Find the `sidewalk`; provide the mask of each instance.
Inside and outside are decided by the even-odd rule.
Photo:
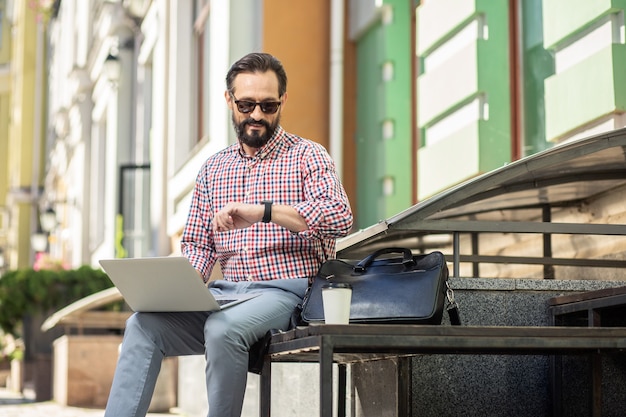
[[[101,409],[93,409],[74,407],[62,406],[52,401],[40,402],[35,402],[21,395],[8,390],[4,388],[0,388],[0,417],[103,417],[105,411]],[[180,416],[180,414],[172,414],[150,413],[146,417],[155,417]]]

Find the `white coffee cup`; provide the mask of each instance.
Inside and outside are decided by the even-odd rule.
[[[349,323],[352,289],[350,285],[345,283],[327,283],[322,288],[322,293],[325,322],[327,324],[347,324]]]

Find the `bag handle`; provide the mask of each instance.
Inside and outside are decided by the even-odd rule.
[[[368,267],[373,263],[375,259],[381,255],[385,254],[394,253],[402,253],[403,257],[402,264],[407,268],[411,267],[415,265],[415,261],[413,259],[413,255],[410,249],[406,248],[394,247],[387,247],[378,250],[372,253],[362,260],[353,268],[355,272],[360,273],[365,272]]]

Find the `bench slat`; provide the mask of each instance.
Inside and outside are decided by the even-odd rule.
[[[279,359],[280,355],[308,354],[318,351],[323,341],[331,343],[335,353],[366,354],[449,353],[530,354],[585,353],[593,351],[618,351],[626,349],[626,328],[618,327],[578,327],[472,326],[384,325],[314,325],[273,336],[269,350],[272,360],[294,360],[285,358]]]
[[[561,296],[553,297],[548,300],[548,304],[551,306],[556,306],[583,301],[594,300],[601,298],[622,295],[626,295],[626,287],[615,287],[613,288],[608,288],[599,290],[582,292],[578,293]]]

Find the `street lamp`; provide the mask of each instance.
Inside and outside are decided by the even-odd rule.
[[[108,79],[112,82],[117,82],[120,76],[121,70],[119,59],[119,57],[109,53],[104,62],[104,71],[106,74]]]
[[[31,237],[31,245],[32,249],[36,252],[43,252],[47,250],[48,242],[48,233],[45,233],[39,226],[37,230]]]
[[[43,231],[49,233],[57,226],[57,222],[56,213],[52,207],[48,207],[44,212],[40,214],[40,221],[41,227]]]
[[[48,250],[49,235],[52,230],[54,230],[58,223],[57,222],[56,213],[52,207],[48,207],[46,210],[40,213],[36,232],[31,235],[31,247],[36,252],[43,252]]]

